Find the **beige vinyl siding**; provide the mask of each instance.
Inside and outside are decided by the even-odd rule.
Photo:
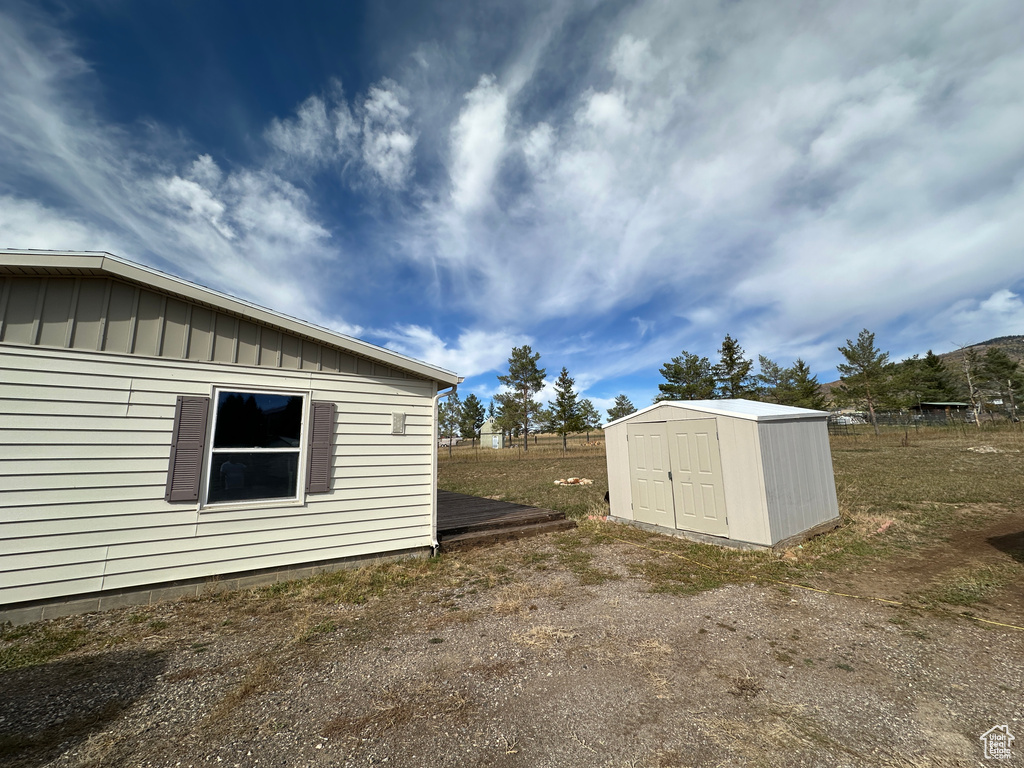
[[[760,438],[761,452],[764,457],[765,486],[768,516],[773,544],[822,523],[837,518],[839,514],[826,419],[766,422],[760,425]]]
[[[428,546],[431,542],[431,462],[433,382],[418,379],[253,367],[105,352],[1,344],[0,363],[5,378],[0,388],[0,509],[0,605],[62,596]],[[254,503],[201,509],[195,504],[163,501],[177,395],[211,396],[213,386],[243,390],[251,388],[308,393],[308,398],[335,402],[337,410],[331,492],[308,496],[303,503]],[[194,335],[191,342],[215,347],[223,329],[211,319],[205,334]],[[134,342],[156,349],[153,327],[136,325]],[[391,411],[407,412],[407,435],[391,435]],[[238,332],[239,348],[254,339]],[[121,335],[127,348],[132,336]],[[305,357],[301,344],[293,349]]]
[[[300,370],[351,373],[374,377],[417,378],[405,373],[318,342],[255,323],[192,301],[187,301],[117,279],[98,277],[37,277],[16,276],[4,278],[0,298],[6,295],[6,301],[0,301],[0,342],[109,352],[120,354]]]
[[[631,480],[626,433],[626,422],[605,429],[605,442],[609,492],[609,510],[612,515],[629,520],[633,520]]]
[[[720,455],[723,471],[723,482],[730,539],[766,546],[772,544],[767,515],[767,505],[762,478],[761,448],[758,437],[758,423],[750,420],[718,416],[717,421]],[[662,405],[611,429],[630,423],[646,423],[709,418],[708,413],[673,405]],[[627,461],[622,469],[617,469],[617,473],[625,472],[627,483],[629,470]]]

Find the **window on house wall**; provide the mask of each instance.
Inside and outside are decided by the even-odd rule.
[[[230,391],[219,391],[216,396],[213,435],[207,485],[207,504],[254,500],[294,499],[300,496],[299,466],[302,449],[304,397],[296,394]]]

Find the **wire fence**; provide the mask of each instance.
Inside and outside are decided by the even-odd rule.
[[[566,435],[566,450],[600,447],[604,447],[604,434],[602,430],[598,429],[589,432]],[[563,447],[563,441],[561,436],[556,434],[531,434],[529,436],[529,450],[537,449],[544,450],[556,450],[561,451]],[[453,451],[478,450],[494,451],[489,437],[485,437],[482,445],[479,439],[457,439],[452,446]],[[523,446],[523,437],[504,437],[504,449],[497,450],[521,450]],[[448,448],[448,438],[440,438],[439,447],[446,452]]]
[[[941,429],[963,431],[980,426],[983,429],[1014,427],[1021,428],[1019,421],[1000,411],[983,411],[980,415],[980,425],[971,409],[957,411],[920,413],[903,411],[897,412],[876,412],[875,421],[880,429],[897,429],[902,431],[928,429]],[[868,414],[831,414],[828,420],[828,433],[832,436],[854,436],[861,434],[873,433],[874,429]]]

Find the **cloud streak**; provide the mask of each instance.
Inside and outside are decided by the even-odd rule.
[[[1024,56],[1019,45],[1024,26],[1015,2],[964,5],[945,0],[911,6],[871,3],[807,7],[638,1],[611,9],[597,2],[563,2],[543,11],[494,1],[475,14],[440,15],[426,40],[411,29],[385,41],[389,60],[364,83],[344,86],[328,71],[257,127],[247,149],[225,157],[192,141],[183,126],[113,124],[97,111],[103,84],[68,32],[28,6],[12,5],[0,21],[0,246],[105,248],[345,332],[366,333],[395,349],[477,378],[500,368],[512,346],[529,338],[553,370],[564,364],[599,399],[644,369],[653,394],[657,367],[684,348],[710,356],[728,331],[753,355],[808,359],[818,370],[835,365],[837,344],[866,326],[895,341],[894,356],[946,345],[954,327],[963,340],[1023,330],[1019,298],[1024,292]]]

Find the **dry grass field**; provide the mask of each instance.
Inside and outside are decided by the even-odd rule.
[[[602,447],[519,452],[459,450],[439,462],[442,488],[565,510],[581,522],[577,530],[427,559],[384,564],[243,592],[210,592],[201,598],[0,629],[0,764],[15,766],[319,765],[558,766],[964,766],[982,763],[979,735],[996,723],[1024,733],[1024,440],[1018,431],[936,432],[832,439],[843,525],[786,553],[733,552],[588,518],[604,511],[605,470]],[[557,488],[553,481],[570,475],[594,479],[592,486]]]

